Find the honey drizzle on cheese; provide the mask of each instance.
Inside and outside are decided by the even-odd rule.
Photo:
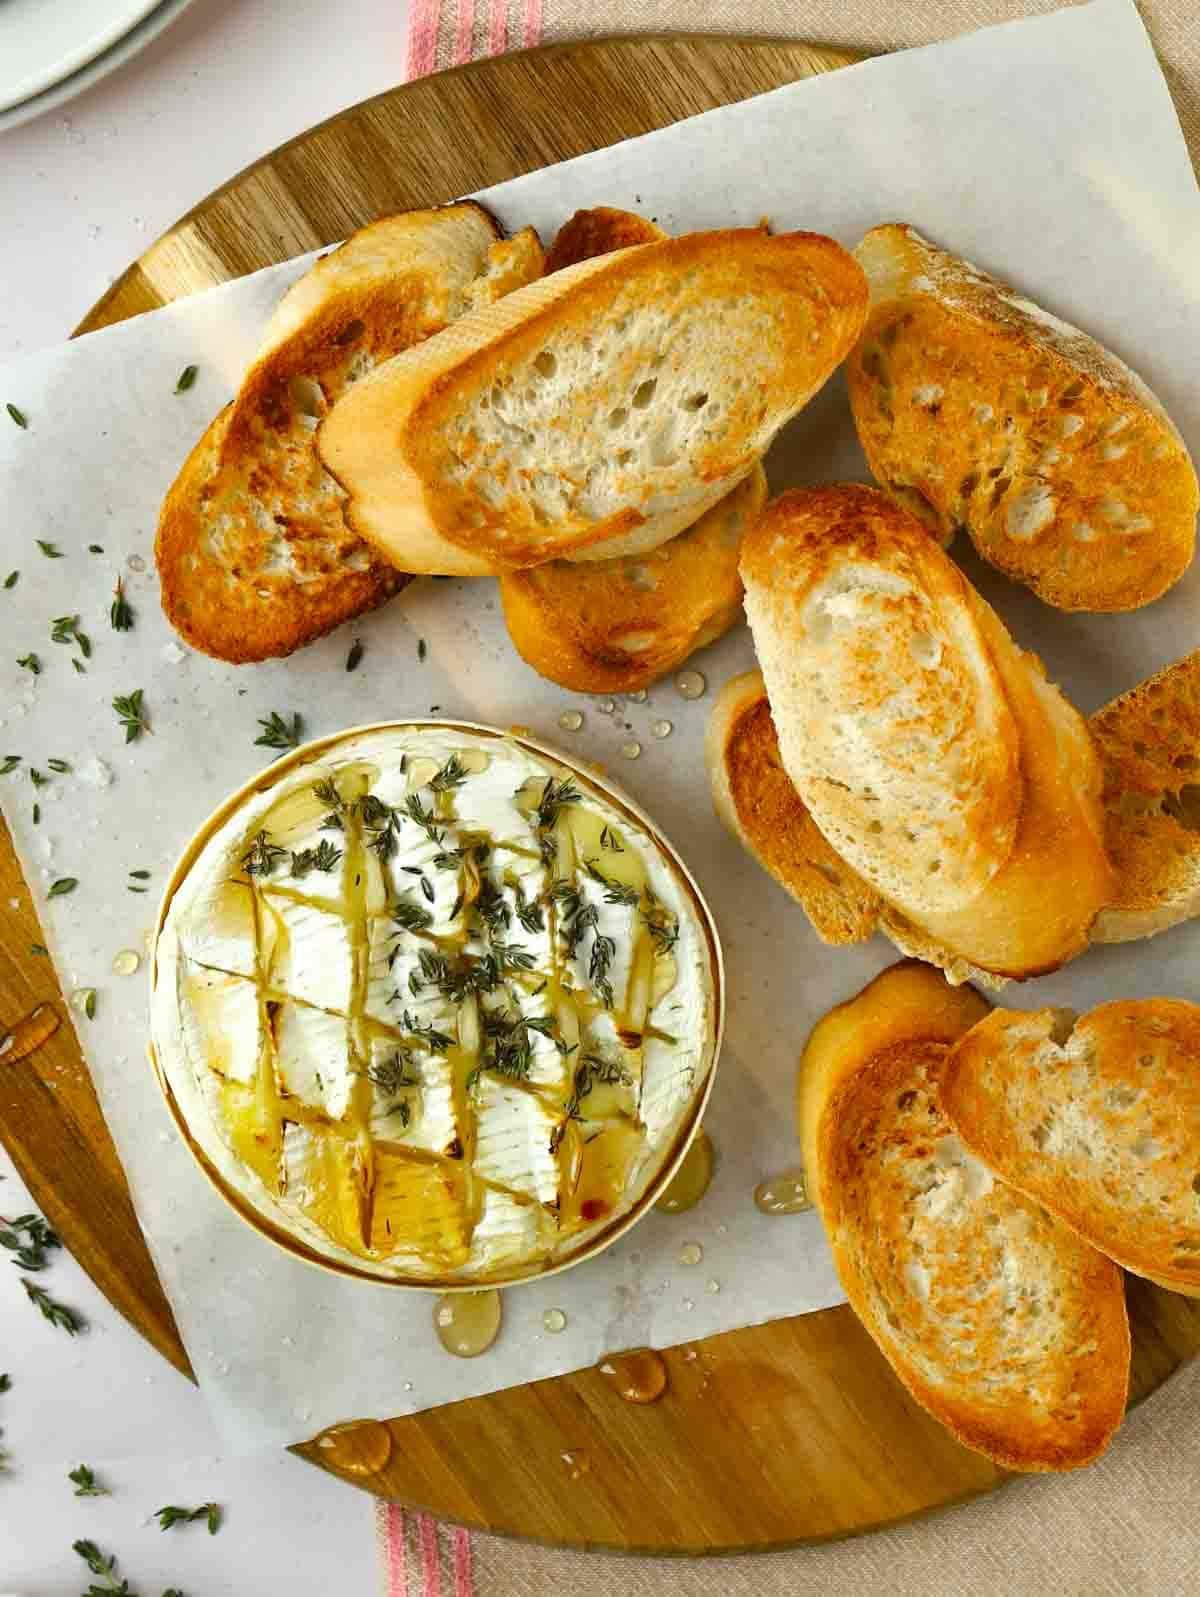
[[[251,889],[261,1044],[254,1083],[223,1081],[221,1110],[235,1151],[275,1195],[288,1196],[332,1239],[362,1257],[383,1257],[409,1242],[429,1264],[451,1272],[465,1263],[490,1191],[525,1207],[537,1204],[535,1196],[481,1175],[475,1168],[480,1122],[474,1080],[483,1064],[483,1004],[475,994],[458,1005],[454,1042],[443,1056],[450,1068],[456,1142],[444,1154],[371,1135],[375,1095],[369,1072],[371,1040],[385,1037],[403,1048],[420,1040],[368,1013],[371,912],[387,908],[382,869],[369,850],[358,805],[379,778],[378,769],[361,761],[328,769],[312,767],[312,781],[266,810],[244,842],[264,829],[273,843],[310,828],[329,807],[314,795],[312,784],[333,779],[341,799],[343,830],[332,834],[343,850],[337,890],[315,881],[298,888],[272,876],[240,875],[233,880]],[[657,951],[640,909],[649,886],[645,862],[616,826],[582,804],[563,804],[553,825],[554,857],[538,892],[549,940],[549,968],[505,971],[503,987],[528,994],[538,990],[570,1051],[560,1087],[505,1075],[505,1085],[537,1100],[562,1125],[554,1151],[558,1174],[553,1233],[530,1262],[545,1258],[563,1238],[597,1223],[618,1208],[647,1143],[640,1111],[644,1037],[667,1035],[648,1026],[649,1012],[675,983],[674,958]],[[342,1118],[294,1098],[281,1083],[275,1022],[281,1005],[305,1003],[273,984],[272,974],[287,951],[288,930],[271,900],[314,906],[346,923],[350,941],[352,980],[345,1017],[352,1085]],[[601,928],[589,930],[569,958],[558,904],[546,889],[562,881],[584,895],[605,894],[606,886],[588,877],[589,864],[599,869],[607,883],[636,892],[627,978],[611,1010],[620,1064],[628,1082],[591,1081],[588,1092],[576,1096],[583,1036],[605,1009],[599,994],[583,984],[575,966]],[[396,931],[448,956],[462,953],[470,940],[469,912],[480,891],[480,871],[469,851],[472,843],[486,837],[492,853],[536,860],[535,850],[457,824],[453,790],[432,794],[433,820],[467,850],[458,873],[463,902],[452,931]],[[381,1187],[390,1175],[445,1188],[462,1224],[439,1244],[395,1234]],[[313,1133],[304,1197],[287,1191],[283,1152],[288,1122]],[[418,756],[408,761],[408,792],[422,791],[440,768],[438,762]],[[532,776],[517,795],[517,806],[531,814],[541,798],[546,778]],[[486,768],[487,756],[468,749],[469,771]]]

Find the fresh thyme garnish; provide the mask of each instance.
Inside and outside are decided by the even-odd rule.
[[[67,895],[74,891],[78,884],[78,879],[70,877],[65,877],[54,881],[48,891],[47,896],[51,898]]]
[[[0,764],[0,775],[6,775],[11,773],[21,762],[21,756],[13,755],[4,756]]]
[[[8,414],[16,426],[22,429],[27,429],[28,425],[28,421],[25,415],[17,406],[8,401],[6,408]]]
[[[432,884],[428,878],[422,874],[420,877],[420,886],[423,895],[429,903],[435,903],[435,891]]]
[[[459,867],[465,851],[461,849],[443,850],[434,855],[431,862],[435,868],[442,870],[454,870]]]
[[[40,804],[34,803],[32,807],[32,820],[34,825],[40,824],[41,814]]]
[[[334,780],[330,778],[313,783],[313,794],[320,802],[336,812],[340,812],[344,807],[343,801]]]
[[[444,829],[438,827],[435,823],[432,811],[423,806],[417,793],[411,793],[405,801],[404,810],[406,815],[424,830],[431,842],[440,847],[445,837]]]
[[[55,642],[68,645],[77,644],[84,658],[91,658],[91,644],[89,636],[80,630],[80,616],[76,614],[55,618],[52,622],[51,640]]]
[[[143,706],[143,690],[139,689],[127,695],[117,695],[112,701],[113,708],[121,724],[125,730],[125,740],[127,744],[139,738],[143,732],[150,730]]]
[[[634,908],[639,902],[640,892],[634,887],[616,882],[602,873],[595,860],[586,860],[583,865],[589,877],[605,887],[605,902],[609,904],[618,904]]]
[[[93,988],[83,989],[82,996],[82,1006],[86,1017],[90,1020],[94,1019],[97,1011],[97,991]]]
[[[534,1031],[549,1035],[545,1028],[553,1024],[548,1017],[529,1017],[506,1010],[486,1012],[483,1017],[485,1044],[481,1066],[508,1079],[527,1080],[532,1070],[533,1054],[529,1032]]]
[[[431,1023],[423,1022],[416,1016],[405,1009],[400,1016],[400,1029],[406,1033],[420,1038],[431,1052],[444,1053],[453,1045],[454,1039],[448,1034],[433,1027]]]
[[[425,638],[419,638],[417,646],[417,651],[418,661],[423,663],[427,656],[427,644]]]
[[[17,659],[17,664],[21,667],[29,670],[32,674],[37,675],[41,673],[42,669],[40,660],[36,653],[31,653]]]
[[[614,992],[609,976],[612,961],[616,953],[616,945],[613,939],[595,932],[589,962],[589,979],[607,1009],[612,1009],[614,1002]]]
[[[550,1152],[555,1152],[563,1139],[568,1122],[582,1120],[581,1105],[596,1084],[629,1085],[631,1079],[622,1067],[595,1054],[586,1054],[575,1071],[572,1095],[564,1109],[565,1119],[551,1135]]]
[[[128,874],[132,877],[139,880],[149,880],[152,874],[149,870],[143,869],[131,869]]]
[[[272,711],[267,718],[259,718],[258,724],[264,729],[261,735],[254,740],[255,745],[282,750],[296,747],[301,743],[303,726],[302,717],[298,712],[293,714],[290,723],[276,711]]]
[[[11,1388],[11,1378],[6,1372],[0,1375],[0,1393],[7,1393]]]
[[[666,954],[673,950],[679,939],[679,921],[647,887],[644,892],[641,910],[642,920],[650,934],[657,952]]]
[[[40,788],[48,784],[50,779],[43,774],[40,770],[35,767],[29,766],[29,775],[32,783],[35,788]]]
[[[421,906],[402,897],[393,903],[391,912],[393,921],[405,930],[415,933],[428,930],[433,925],[433,916]]]
[[[76,1312],[52,1299],[40,1286],[22,1276],[21,1283],[31,1301],[51,1324],[73,1336],[85,1327],[85,1322]]]
[[[42,553],[48,558],[54,559],[63,558],[62,553],[58,549],[54,543],[46,540],[38,539],[36,541]]]
[[[171,1505],[159,1509],[156,1514],[161,1529],[165,1531],[177,1525],[204,1520],[211,1535],[215,1535],[220,1527],[222,1514],[220,1506],[213,1501],[192,1509]]]
[[[600,841],[603,849],[618,853],[625,851],[617,836],[609,826],[605,825],[602,829]]]
[[[90,1584],[83,1597],[108,1597],[109,1593],[122,1597],[133,1597],[127,1578],[118,1583],[116,1575],[117,1560],[115,1555],[105,1557],[95,1542],[88,1539],[79,1539],[72,1544],[74,1550],[85,1563],[90,1571],[103,1579],[105,1585]]]
[[[124,585],[122,579],[118,578],[115,587],[114,596],[110,610],[110,620],[113,629],[117,631],[127,631],[132,629],[134,622],[134,613],[124,594]]]
[[[179,376],[174,390],[176,394],[185,392],[193,386],[198,372],[198,366],[189,363],[182,371]]]
[[[110,1495],[109,1490],[98,1482],[91,1468],[82,1464],[75,1469],[69,1472],[67,1478],[75,1485],[75,1497],[85,1497]]]
[[[347,656],[345,667],[347,673],[355,671],[361,662],[365,652],[365,647],[361,640],[356,639],[352,644]]]
[[[71,656],[71,664],[76,672],[82,674],[86,673],[86,668],[77,657]]]
[[[559,810],[566,805],[581,802],[582,795],[569,778],[558,781],[551,777],[546,780],[536,811],[536,825],[542,829],[550,829],[557,819]]]
[[[536,899],[528,902],[519,883],[513,883],[516,917],[524,929],[532,934],[545,930],[544,913],[540,903]]]
[[[289,852],[285,847],[270,842],[266,830],[259,830],[251,846],[243,856],[241,862],[247,874],[251,876],[269,876],[282,861],[288,857]]]
[[[61,1243],[57,1235],[40,1215],[29,1213],[10,1221],[0,1219],[0,1247],[14,1253],[13,1263],[19,1268],[35,1272],[44,1269],[49,1261],[46,1256],[49,1251],[60,1248]]]
[[[509,944],[492,938],[491,945],[492,952],[502,969],[530,971],[536,969],[536,958],[520,945]]]
[[[15,587],[19,579],[20,574],[18,570],[13,570],[6,578],[3,585],[6,590],[10,590]]]
[[[330,840],[322,839],[316,847],[291,852],[291,875],[302,878],[313,869],[327,873],[333,871],[343,856],[343,851],[335,846]]]
[[[477,896],[472,907],[486,928],[490,937],[496,937],[508,929],[511,919],[511,910],[500,891],[492,882],[486,880],[481,882]]]
[[[428,784],[431,790],[436,793],[443,793],[455,790],[466,781],[469,773],[457,754],[451,754],[445,763]]]
[[[103,555],[105,551],[102,546],[94,543],[88,546],[89,552],[94,554]]]
[[[412,1072],[412,1060],[410,1051],[398,1047],[390,1056],[371,1065],[367,1071],[367,1076],[386,1098],[397,1098],[403,1089],[419,1086],[419,1079]],[[408,1104],[403,1102],[400,1106],[402,1120],[405,1125],[409,1124]]]
[[[61,759],[53,758],[48,758],[47,763],[48,767],[53,771],[60,774],[69,773],[72,768],[68,762]]]

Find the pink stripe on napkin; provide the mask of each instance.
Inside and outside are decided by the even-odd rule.
[[[404,76],[410,80],[452,65],[460,65],[480,56],[497,55],[511,48],[532,48],[541,42],[543,30],[543,0],[411,0]]]

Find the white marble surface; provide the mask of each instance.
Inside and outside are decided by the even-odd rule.
[[[59,1254],[45,1284],[88,1317],[90,1330],[74,1342],[48,1325],[27,1303],[9,1261],[0,1257],[0,1370],[12,1374],[12,1390],[0,1396],[0,1442],[11,1454],[10,1471],[0,1478],[0,1593],[50,1597],[83,1589],[89,1579],[70,1544],[86,1536],[117,1554],[134,1590],[147,1597],[174,1585],[192,1597],[301,1597],[314,1592],[367,1593],[377,1589],[370,1500],[285,1455],[223,1460],[200,1397],[136,1336],[70,1260]],[[403,66],[406,0],[199,0],[143,54],[71,104],[0,136],[0,361],[60,341],[119,271],[181,213],[257,156],[323,118],[400,80]],[[227,1505],[227,1523],[215,1538],[198,1525],[161,1533],[151,1515],[165,1502],[197,1503],[213,1498]],[[65,1474],[82,1460],[112,1485],[112,1498],[75,1500]],[[1,1155],[0,1214],[20,1213],[29,1203]]]

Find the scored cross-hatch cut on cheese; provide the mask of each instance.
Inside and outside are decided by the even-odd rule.
[[[310,1256],[388,1280],[474,1284],[531,1276],[587,1252],[637,1206],[690,1131],[714,1061],[717,1000],[710,929],[690,886],[654,837],[587,780],[515,741],[442,726],[407,726],[348,735],[289,769],[210,828],[176,884],[156,946],[152,1025],[156,1061],[191,1144],[217,1182],[277,1240],[293,1239]]]

